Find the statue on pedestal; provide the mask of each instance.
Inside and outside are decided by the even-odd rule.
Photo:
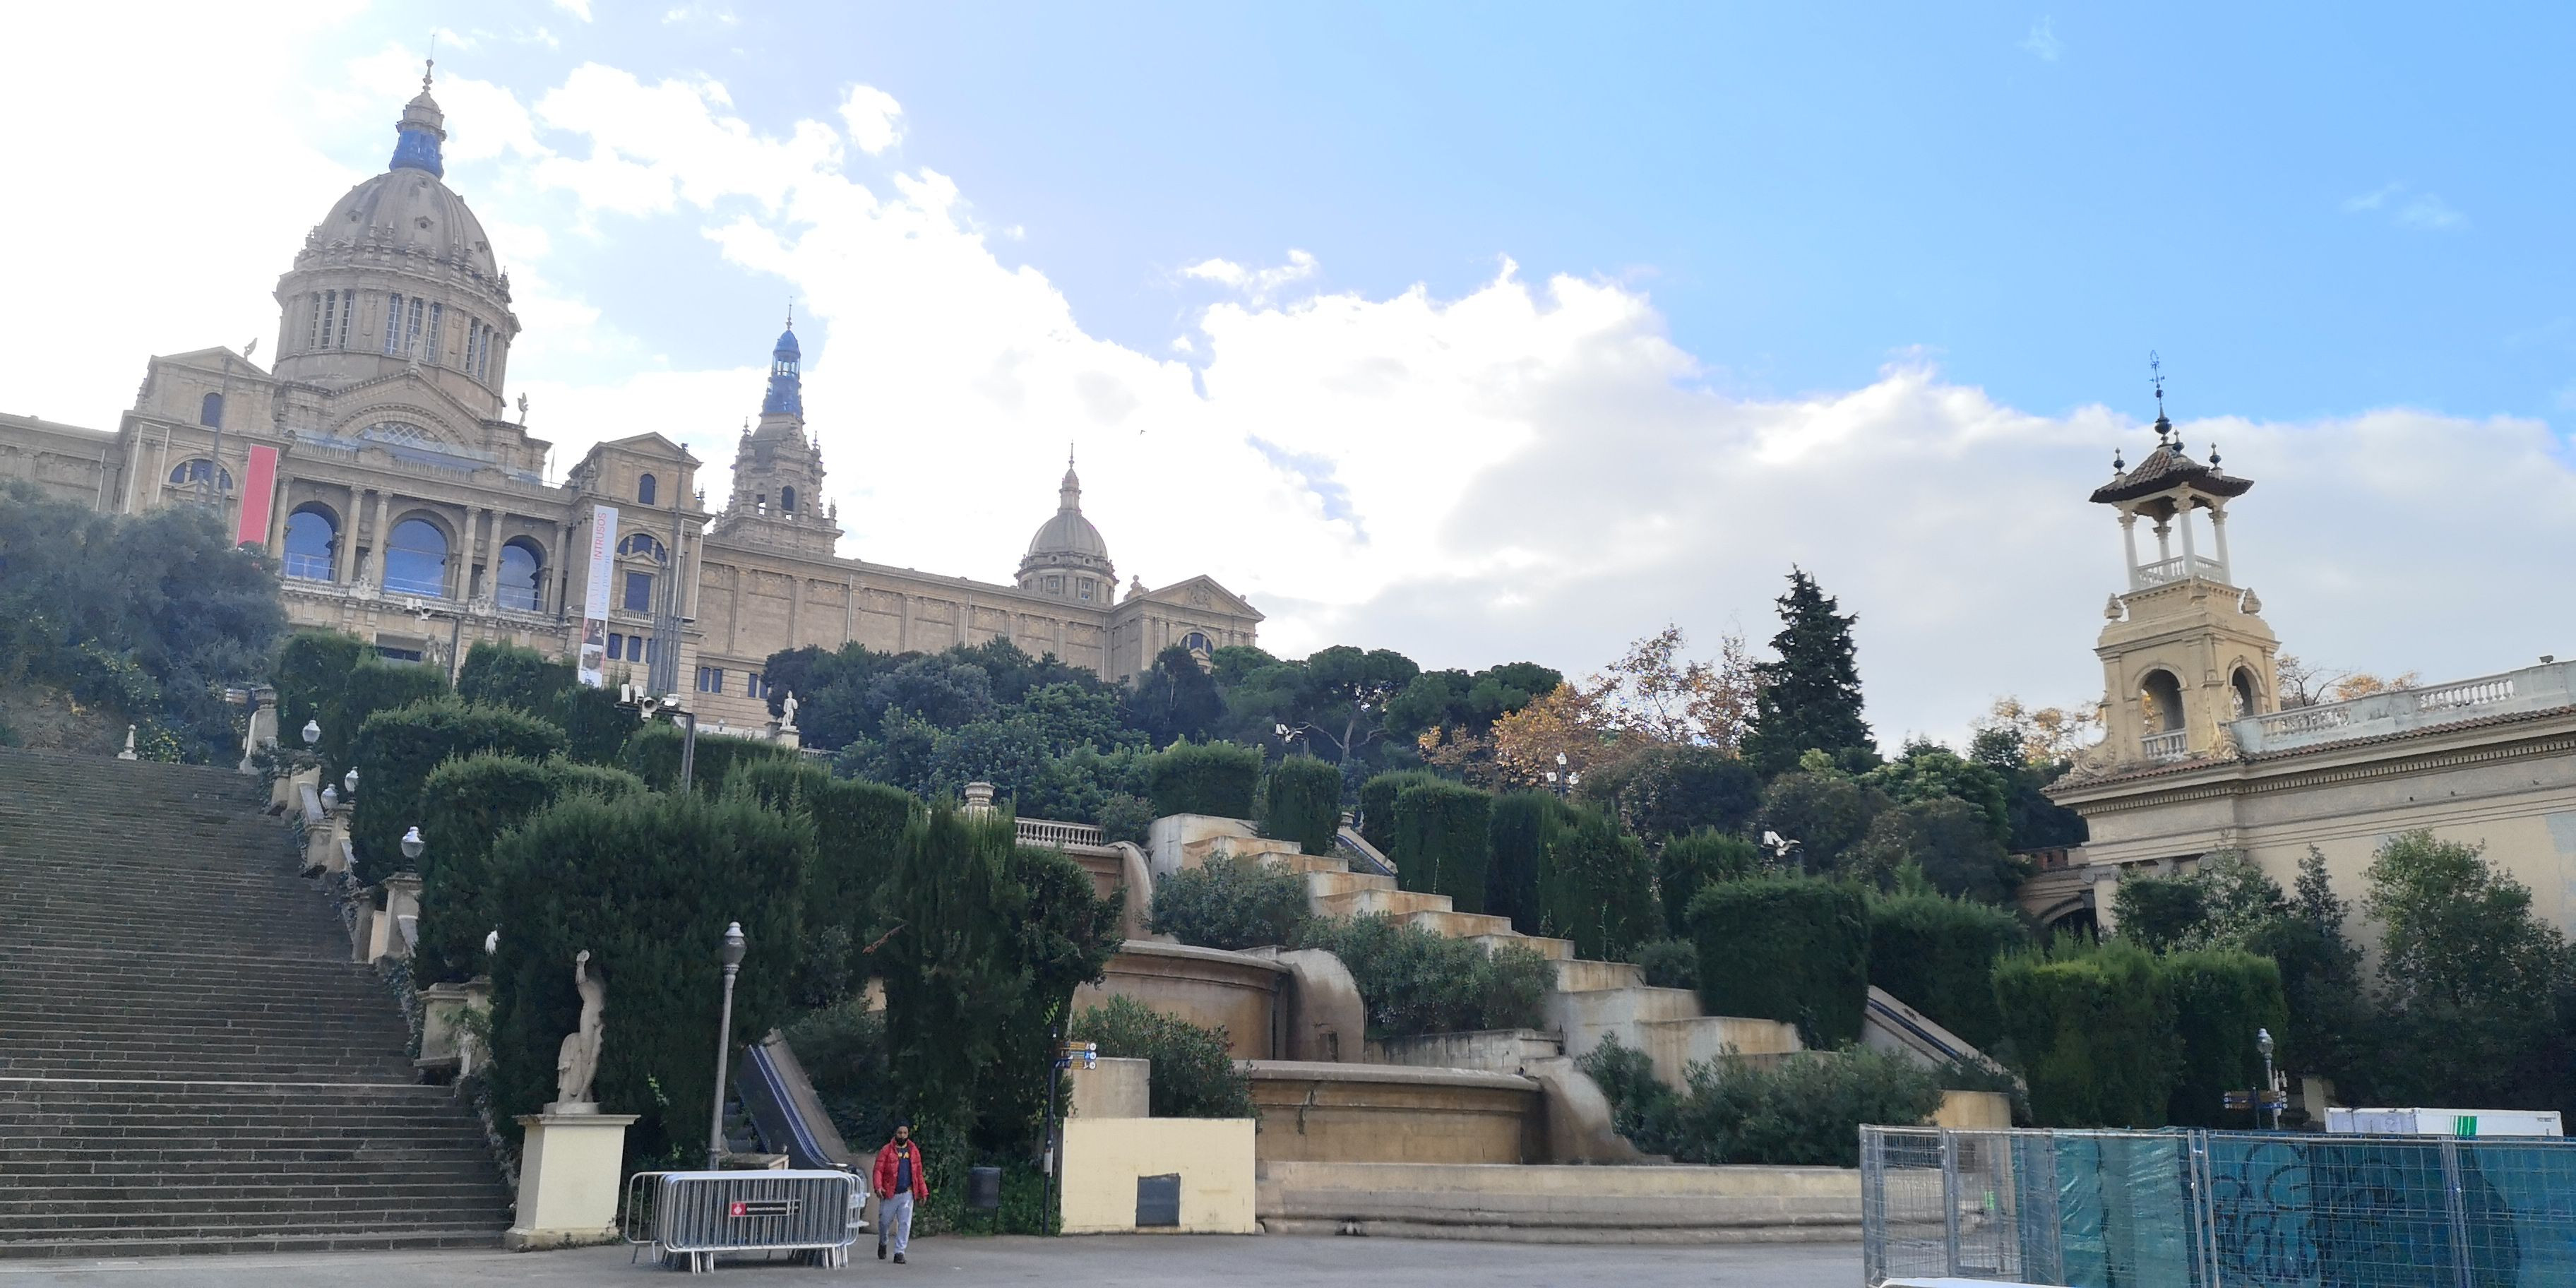
[[[546,1107],[549,1112],[596,1112],[591,1086],[597,1068],[604,1020],[604,984],[587,970],[590,953],[585,949],[575,955],[575,984],[582,1003],[577,1029],[563,1038],[558,1057],[558,1091],[555,1103]]]
[[[781,728],[787,730],[797,729],[796,718],[800,703],[791,689],[782,700],[782,713]]]

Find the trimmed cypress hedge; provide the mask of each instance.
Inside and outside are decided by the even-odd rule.
[[[615,797],[644,791],[642,781],[623,771],[556,760],[540,762],[488,751],[442,762],[428,776],[419,792],[419,823],[427,843],[417,868],[423,880],[422,912],[413,964],[414,980],[425,983],[469,978],[486,968],[482,946],[486,934],[506,921],[489,855],[500,836],[566,795],[578,793]]]
[[[377,712],[391,710],[448,693],[446,678],[438,669],[416,664],[388,662],[367,652],[344,674],[335,698],[327,702],[319,719],[323,730],[317,748],[327,764],[326,783],[338,779],[343,771],[355,764],[354,746],[366,720]],[[281,728],[281,739],[291,737],[301,746],[300,726],[295,734]]]
[[[2066,938],[2046,951],[2009,955],[1995,966],[1994,985],[2006,1032],[2029,1087],[2032,1117],[2040,1126],[2150,1128],[2164,1126],[2180,1060],[2171,984],[2155,959],[2142,947],[2117,939],[2097,944]]]
[[[1571,810],[1553,795],[1526,790],[1497,796],[1491,810],[1485,912],[1510,918],[1515,929],[1528,936],[1544,933],[1545,911],[1541,898],[1541,875],[1548,863],[1548,853],[1559,833],[1571,822]]]
[[[347,687],[348,676],[366,649],[356,638],[336,631],[306,630],[290,635],[271,670],[277,697],[277,735],[281,749],[302,750],[301,730],[309,720],[323,724],[326,738],[338,721],[338,708]]]
[[[1359,829],[1364,840],[1381,853],[1391,855],[1394,845],[1396,796],[1406,787],[1420,783],[1445,781],[1429,771],[1416,769],[1383,773],[1366,780],[1360,788],[1361,819]]]
[[[402,855],[398,844],[406,829],[421,823],[421,789],[440,762],[486,750],[530,760],[541,760],[560,753],[566,744],[563,732],[555,725],[517,710],[441,695],[370,715],[360,728],[352,755],[361,780],[350,833],[362,880],[371,881],[413,865]],[[424,839],[435,846],[446,838],[432,839],[424,828]],[[352,675],[365,675],[371,668],[361,665]]]
[[[625,744],[641,722],[638,712],[619,703],[616,691],[577,684],[562,691],[556,698],[552,716],[567,731],[570,758],[586,764],[609,766],[621,764]]]
[[[458,694],[466,699],[510,707],[533,715],[552,716],[558,714],[561,696],[578,682],[572,663],[549,661],[534,649],[487,641],[474,643],[461,664],[455,681]]]
[[[1484,912],[1490,840],[1491,794],[1436,777],[1403,787],[1395,797],[1394,849],[1390,852],[1401,888],[1450,896],[1455,911],[1474,914]]]
[[[1664,927],[1656,911],[1652,869],[1639,839],[1621,832],[1613,819],[1599,810],[1566,807],[1563,825],[1551,835],[1539,878],[1543,933],[1572,940],[1580,957],[1624,961],[1637,946],[1663,935]]]
[[[1192,743],[1181,741],[1153,756],[1147,768],[1148,792],[1157,818],[1188,813],[1245,820],[1252,817],[1255,792],[1260,782],[1263,757],[1259,749],[1223,742]]]
[[[874,904],[915,803],[909,794],[885,784],[833,777],[818,765],[800,758],[770,758],[738,764],[727,781],[727,791],[745,791],[770,808],[811,820],[816,838],[804,884],[803,919],[805,941],[799,965],[798,1000],[801,1005],[824,1006],[857,988],[867,972],[860,951],[883,931]]]
[[[2028,947],[2028,936],[2018,918],[2006,910],[1987,904],[1926,892],[1873,899],[1870,906],[1870,982],[1989,1054],[2005,1031],[1993,984],[1995,962],[2007,953]]]
[[[639,727],[626,739],[621,755],[623,766],[658,791],[671,791],[678,780],[686,733],[679,725],[659,721]],[[692,765],[693,787],[712,794],[722,788],[735,764],[767,759],[794,758],[797,752],[781,745],[749,739],[703,733],[697,736]]]
[[[2181,1057],[2168,1102],[2168,1121],[2175,1125],[2213,1127],[2246,1125],[2246,1115],[2223,1110],[2223,1092],[2261,1087],[2263,1064],[2257,1044],[2257,1030],[2268,1029],[2277,1036],[2287,1029],[2288,1013],[2279,968],[2272,959],[2239,950],[2209,949],[2167,954],[2157,962],[2172,995]]]
[[[1691,901],[1701,888],[1716,882],[1743,879],[1757,874],[1764,867],[1761,852],[1748,840],[1709,828],[1704,828],[1668,839],[1657,859],[1657,889],[1671,937],[1689,938],[1686,916]]]
[[[1862,895],[1851,886],[1804,878],[1767,877],[1707,886],[1695,897],[1686,915],[1699,949],[1701,998],[1708,1014],[1772,1019],[1797,1024],[1809,1046],[1828,1048],[1859,1038],[1865,1011],[1870,928]]]
[[[1287,756],[1272,770],[1267,783],[1267,807],[1262,830],[1264,836],[1297,841],[1303,854],[1318,855],[1330,854],[1339,825],[1342,777],[1338,767],[1310,755]]]

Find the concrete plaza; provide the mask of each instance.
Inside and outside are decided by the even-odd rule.
[[[1683,1246],[1503,1244],[1375,1238],[1120,1236],[1064,1239],[946,1237],[917,1241],[907,1267],[875,1262],[866,1244],[848,1270],[823,1270],[753,1262],[725,1266],[717,1273],[736,1282],[775,1286],[917,1279],[946,1288],[1039,1284],[1129,1285],[1138,1288],[1201,1288],[1211,1282],[1334,1288],[1361,1281],[1377,1288],[1462,1284],[1488,1288],[1560,1288],[1567,1284],[1616,1283],[1625,1288],[1737,1285],[1753,1288],[1852,1288],[1860,1282],[1859,1250],[1849,1244],[1756,1244]],[[262,1255],[166,1258],[126,1261],[0,1262],[0,1288],[60,1285],[99,1288],[426,1288],[455,1285],[526,1284],[563,1288],[663,1282],[656,1266],[629,1263],[629,1249],[617,1247],[547,1253],[447,1252]]]

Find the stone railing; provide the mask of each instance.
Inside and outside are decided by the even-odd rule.
[[[2576,707],[2576,663],[2551,663],[2510,672],[2440,685],[2385,691],[2338,703],[2316,705],[2238,720],[2231,727],[2240,748],[2249,753],[2280,751],[2355,739],[2384,736],[2473,719]]]
[[[2139,566],[2136,570],[2139,585],[2143,588],[2178,582],[2194,576],[2213,581],[2224,581],[2224,568],[2218,561],[2204,556],[2174,556],[2156,563]]]
[[[2142,753],[2147,760],[2161,762],[2181,759],[2189,753],[2187,731],[2177,730],[2168,732],[2144,735],[2141,740]]]
[[[1106,844],[1103,829],[1096,825],[1023,818],[1017,820],[1017,839],[1024,844],[1062,846],[1082,845],[1097,846]]]

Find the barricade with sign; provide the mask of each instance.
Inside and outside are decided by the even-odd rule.
[[[860,1193],[859,1178],[843,1172],[762,1170],[640,1173],[630,1180],[625,1228],[629,1242],[653,1247],[656,1258],[667,1266],[698,1272],[713,1269],[717,1255],[786,1252],[807,1263],[830,1267],[845,1266],[856,1235]]]

